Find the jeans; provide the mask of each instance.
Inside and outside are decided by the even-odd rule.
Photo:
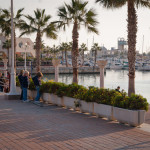
[[[0,91],[3,92],[3,86],[0,86]]]
[[[39,101],[40,97],[40,90],[39,92],[40,88],[39,86],[36,86],[37,95],[36,96],[35,101]]]
[[[21,86],[21,91],[20,100],[23,100],[23,88]]]
[[[27,88],[23,88],[23,101],[26,101],[27,99]]]

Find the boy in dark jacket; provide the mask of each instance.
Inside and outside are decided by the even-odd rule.
[[[36,76],[32,78],[33,81],[37,91],[37,93],[34,103],[40,103],[39,98],[40,100],[40,91],[41,79],[43,76],[44,75],[40,72],[38,72]]]
[[[23,82],[22,81],[23,94],[23,102],[28,102],[30,100],[27,100],[27,94],[28,82],[29,72],[28,71],[24,71]]]
[[[21,89],[21,93],[20,100],[23,100],[23,86],[22,88],[23,83],[23,79],[24,77],[23,76],[24,70],[21,70],[19,75],[18,76],[19,81],[20,83]]]

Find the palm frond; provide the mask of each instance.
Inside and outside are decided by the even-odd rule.
[[[23,14],[22,13],[24,9],[25,8],[22,8],[18,10],[17,13],[15,17],[17,19],[21,19],[19,18],[23,16]]]
[[[96,3],[98,3],[104,7],[105,8],[109,8],[107,9],[112,8],[113,9],[114,8],[118,8],[124,6],[126,4],[127,0],[96,0]]]
[[[56,25],[52,23],[51,23],[45,28],[44,28],[42,33],[45,33],[47,37],[54,39],[57,39],[57,32]]]
[[[97,34],[99,34],[98,29],[96,28],[91,26],[87,26],[89,32],[93,32]]]
[[[135,4],[137,8],[140,7],[146,7],[150,8],[150,0],[135,0]]]

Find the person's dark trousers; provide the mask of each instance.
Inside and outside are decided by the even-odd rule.
[[[20,100],[23,100],[23,88],[21,88],[21,93]]]
[[[3,92],[3,86],[0,86],[0,92]]]

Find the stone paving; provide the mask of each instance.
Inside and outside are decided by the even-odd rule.
[[[24,103],[18,100],[4,100],[4,96],[0,96],[0,150],[132,150],[130,149],[137,150],[150,150],[150,132],[145,132],[139,128],[135,128],[120,124],[116,122],[94,117],[86,114],[81,114],[81,113],[59,107],[51,105],[40,107],[34,104],[30,103]]]
[[[145,123],[150,124],[150,107],[149,105],[149,109],[147,113],[146,112]]]

